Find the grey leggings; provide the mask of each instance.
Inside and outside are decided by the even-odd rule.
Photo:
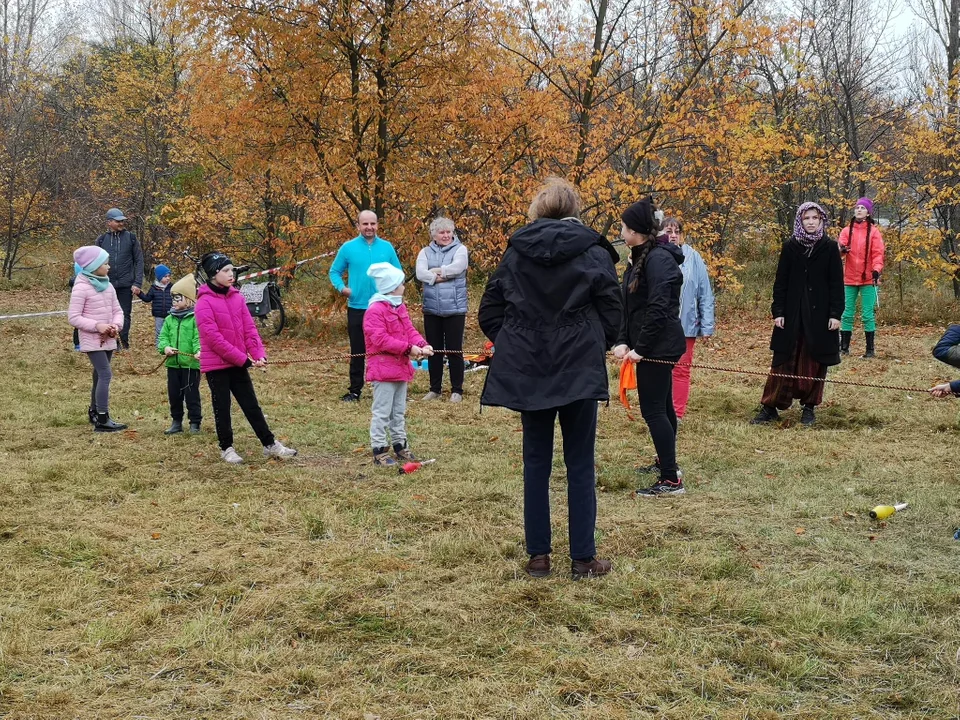
[[[113,350],[88,351],[87,355],[93,367],[91,398],[91,407],[96,408],[98,413],[107,413],[109,406],[109,388],[112,377],[111,361]]]

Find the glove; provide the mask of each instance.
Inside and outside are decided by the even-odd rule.
[[[880,271],[876,270],[872,271],[872,276],[874,283],[877,283],[879,279],[880,275]]]

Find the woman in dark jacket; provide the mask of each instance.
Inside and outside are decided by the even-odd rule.
[[[822,207],[810,201],[799,206],[795,219],[793,236],[782,246],[775,279],[771,309],[775,324],[769,346],[774,353],[771,370],[761,398],[762,408],[751,422],[757,424],[779,420],[778,410],[786,410],[796,398],[802,405],[801,423],[808,426],[815,423],[815,407],[822,402],[824,387],[822,380],[800,380],[773,376],[773,374],[794,375],[824,379],[829,366],[839,364],[840,319],[845,307],[842,264],[838,244],[825,234],[826,214]]]
[[[539,191],[529,210],[530,223],[513,234],[499,266],[487,284],[478,310],[480,328],[496,347],[481,398],[482,405],[500,406],[521,412],[523,431],[525,545],[530,556],[525,572],[538,578],[550,574],[551,539],[549,493],[555,421],[559,415],[567,472],[570,550],[574,580],[608,573],[613,565],[597,557],[594,536],[596,521],[595,469],[594,460],[598,402],[610,399],[605,354],[617,336],[622,310],[615,266],[617,253],[601,235],[579,222],[580,198],[575,188],[564,180],[552,179]]]
[[[684,257],[681,249],[670,243],[668,236],[656,237],[661,225],[651,199],[632,204],[622,215],[621,235],[631,251],[630,264],[624,274],[622,288],[625,310],[623,322],[614,352],[616,358],[637,362],[636,373],[641,414],[648,426],[656,451],[660,476],[652,486],[637,491],[638,495],[648,497],[683,494],[685,490],[676,464],[676,441],[677,419],[672,400],[672,368],[686,350],[686,340],[680,320],[680,298],[683,279],[680,267]],[[655,359],[662,362],[644,362]]]

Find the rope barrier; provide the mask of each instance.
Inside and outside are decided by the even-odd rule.
[[[658,359],[644,358],[640,362],[645,362],[738,374],[829,383],[857,387],[921,393],[929,392],[929,388],[873,383],[839,379],[810,377],[806,376],[740,368],[734,368],[705,364],[684,363]],[[279,366],[345,360],[361,357],[366,358],[385,353],[343,353],[323,356],[270,361],[267,366]],[[469,351],[435,350],[434,355],[487,355],[489,351]],[[141,372],[131,367],[136,375],[148,375],[156,372],[164,365],[166,358],[153,370]],[[181,354],[178,350],[174,354]]]
[[[4,320],[32,318],[67,314],[69,310],[59,310],[55,311],[33,313],[21,314],[0,315],[0,321]]]
[[[642,362],[647,362],[702,369],[759,376],[812,381],[860,387],[924,393],[928,392],[929,388],[919,388],[907,386],[877,384],[838,379],[812,377],[766,371],[752,370],[740,368],[730,368],[719,366],[699,364],[674,362],[663,360],[644,358]]]
[[[335,251],[321,254],[290,264],[252,273],[248,273],[237,277],[237,281],[242,281],[276,273],[282,270],[292,270],[306,263],[319,259],[333,256],[337,253]]]

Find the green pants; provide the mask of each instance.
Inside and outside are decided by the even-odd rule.
[[[845,285],[845,308],[841,318],[841,331],[853,331],[858,294],[861,299],[863,328],[865,332],[872,332],[876,331],[875,310],[877,299],[877,287],[873,285],[858,286],[854,285]]]

